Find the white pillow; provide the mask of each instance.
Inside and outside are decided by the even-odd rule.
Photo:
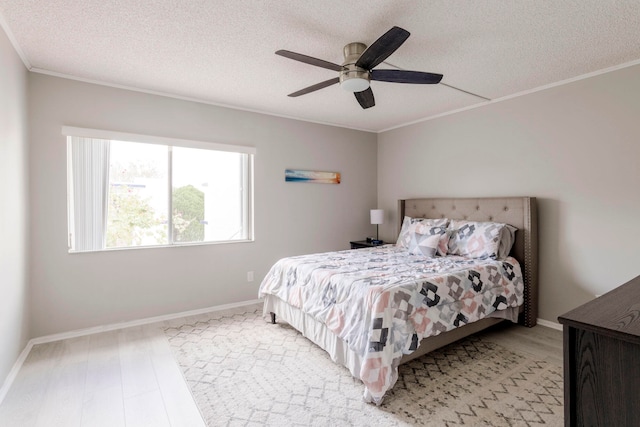
[[[502,258],[507,257],[514,240],[512,236],[510,226],[514,229],[513,234],[516,228],[502,223],[452,220],[450,224],[451,235],[448,244],[448,254],[463,256],[471,258]],[[506,252],[506,256],[502,255]]]
[[[416,218],[412,218],[408,216],[404,216],[403,223],[397,241],[396,246],[401,247],[407,249],[412,236],[413,230],[410,230],[411,225],[417,223],[421,223],[427,226],[438,226],[447,227],[449,220],[446,218],[436,219]]]

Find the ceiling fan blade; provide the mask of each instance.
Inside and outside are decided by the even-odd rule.
[[[397,83],[426,84],[436,84],[440,82],[443,76],[442,74],[414,71],[385,69],[383,70],[373,70],[369,73],[372,80]]]
[[[340,71],[344,68],[340,65],[336,64],[326,61],[301,54],[285,50],[279,50],[275,52],[278,55],[291,59],[312,65],[324,68],[335,71]]]
[[[296,97],[312,92],[316,91],[334,84],[339,83],[339,77],[337,77],[332,79],[322,82],[316,84],[300,90],[295,92],[288,95],[290,97]]]
[[[358,60],[355,65],[365,69],[370,70],[382,62],[403,44],[410,35],[411,34],[407,31],[397,26],[396,25],[379,38],[364,51]]]
[[[354,92],[355,97],[363,109],[366,109],[375,106],[375,102],[373,93],[370,87],[365,90],[360,92]]]

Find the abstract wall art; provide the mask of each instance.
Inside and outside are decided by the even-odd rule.
[[[285,169],[285,181],[296,182],[318,183],[335,184],[340,184],[341,176],[339,172],[308,171],[303,170]]]

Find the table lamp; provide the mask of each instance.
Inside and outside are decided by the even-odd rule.
[[[384,222],[384,210],[380,209],[371,209],[370,214],[371,224],[375,224],[376,226],[376,242],[379,242],[379,236],[378,231],[379,224],[383,224]]]

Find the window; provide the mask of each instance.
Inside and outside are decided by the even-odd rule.
[[[254,148],[248,147],[179,140],[96,130],[64,127],[63,132],[67,137],[68,165],[68,207],[69,251],[76,252],[123,248],[215,243],[253,240],[252,197],[252,176]]]

